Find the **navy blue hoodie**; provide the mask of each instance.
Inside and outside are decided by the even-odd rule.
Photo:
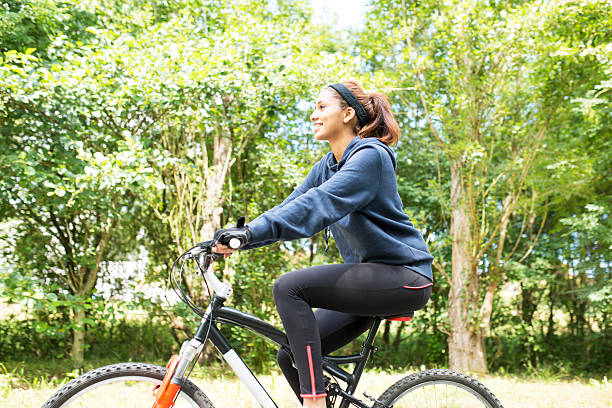
[[[279,240],[292,240],[311,236],[329,226],[341,255],[345,263],[382,263],[406,266],[433,280],[431,266],[433,259],[420,232],[415,228],[409,218],[403,211],[395,177],[396,161],[393,151],[386,145],[375,138],[360,139],[357,135],[348,145],[338,163],[332,151],[314,165],[304,181],[279,205],[266,212],[248,224],[253,236],[253,243],[243,249],[249,249],[269,244]]]

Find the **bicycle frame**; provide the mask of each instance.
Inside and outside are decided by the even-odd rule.
[[[262,407],[267,408],[277,408],[276,404],[245,363],[232,347],[227,339],[217,327],[217,323],[231,324],[255,331],[290,352],[290,346],[285,333],[267,322],[255,316],[223,305],[233,292],[230,283],[220,281],[209,268],[212,254],[209,245],[205,247],[194,247],[183,255],[195,259],[204,277],[213,289],[214,294],[195,335],[192,339],[183,343],[179,356],[168,370],[164,383],[169,385],[167,393],[164,388],[157,395],[154,408],[165,408],[173,406],[179,390],[186,378],[187,369],[202,350],[206,341],[210,340]],[[369,357],[376,350],[373,343],[382,318],[375,316],[360,354],[345,356],[324,356],[322,366],[324,371],[346,383],[346,391],[333,383],[328,387],[328,391],[342,398],[339,408],[347,408],[350,403],[362,408],[373,408],[352,395],[355,391]],[[352,374],[338,366],[342,364],[356,364]],[[198,260],[198,255],[204,256],[203,268]],[[162,401],[172,401],[171,405]],[[372,401],[377,401],[366,395]]]
[[[215,296],[207,313],[203,319],[194,338],[197,342],[203,342],[208,332],[208,338],[219,351],[232,369],[246,386],[257,401],[265,408],[277,408],[276,404],[245,363],[232,347],[227,339],[217,327],[215,323],[231,324],[255,331],[280,346],[290,351],[289,343],[285,333],[267,322],[253,315],[223,305],[225,299]],[[377,349],[372,346],[382,318],[375,318],[371,326],[366,339],[359,354],[347,356],[323,356],[323,370],[347,384],[347,390],[336,387],[335,392],[342,397],[339,408],[346,408],[352,403],[362,408],[372,408],[352,395],[356,389],[369,357]],[[355,368],[351,374],[340,367],[339,364],[355,364]]]
[[[265,408],[278,408],[274,401],[218,328],[217,324],[231,324],[253,331],[272,341],[289,353],[290,347],[286,333],[256,316],[223,305],[233,292],[230,284],[219,280],[209,268],[212,256],[209,242],[203,242],[178,257],[171,269],[171,281],[178,296],[202,319],[195,335],[192,339],[184,342],[179,355],[172,357],[165,370],[161,367],[145,363],[122,363],[101,367],[78,377],[61,388],[43,406],[51,408],[63,407],[84,396],[83,402],[93,397],[101,401],[118,397],[123,399],[123,394],[118,394],[114,386],[99,394],[102,385],[122,382],[153,383],[154,408],[172,408],[180,394],[184,392],[185,401],[193,406],[211,406],[211,402],[188,378],[207,340],[211,341],[261,406]],[[382,319],[410,321],[413,311],[400,315],[373,316],[370,328],[360,353],[347,356],[322,356],[322,369],[338,380],[344,381],[347,385],[344,391],[336,381],[324,376],[324,384],[328,397],[326,401],[328,408],[335,404],[336,397],[341,396],[339,408],[348,408],[349,403],[361,408],[391,408],[401,398],[414,391],[420,392],[422,387],[428,389],[424,393],[407,396],[410,404],[432,392],[437,403],[437,386],[444,387],[445,400],[455,405],[457,394],[460,401],[464,401],[464,396],[472,400],[477,399],[487,407],[503,408],[501,402],[479,381],[459,372],[443,369],[426,370],[406,376],[388,388],[378,400],[364,393],[365,397],[374,403],[370,406],[353,396],[369,358],[376,349],[373,344]],[[215,292],[205,312],[194,304],[177,283],[182,280],[183,261],[176,281],[175,266],[183,259],[191,259],[204,251],[204,268],[197,260],[200,271]],[[339,367],[343,364],[355,364],[352,374]]]

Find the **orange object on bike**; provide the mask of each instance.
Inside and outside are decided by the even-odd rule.
[[[169,408],[173,407],[176,396],[180,389],[180,385],[171,383],[172,378],[178,362],[178,355],[173,355],[167,365],[167,372],[161,385],[156,385],[153,391],[156,398],[152,408]]]

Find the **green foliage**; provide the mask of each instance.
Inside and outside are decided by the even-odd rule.
[[[478,257],[479,289],[473,312],[490,282],[497,280],[487,344],[489,367],[500,372],[537,372],[541,367],[556,366],[563,375],[610,374],[612,282],[610,278],[610,182],[612,86],[610,3],[599,0],[556,2],[373,1],[364,26],[351,45],[330,27],[317,27],[310,22],[311,11],[300,1],[204,2],[185,0],[83,2],[42,0],[0,2],[0,268],[0,288],[3,299],[22,304],[27,318],[0,320],[0,359],[66,358],[74,333],[86,327],[86,357],[102,356],[112,350],[114,360],[164,360],[195,329],[198,319],[184,306],[143,294],[139,285],[164,286],[170,264],[182,248],[209,237],[217,226],[232,224],[243,214],[250,220],[284,200],[328,148],[314,141],[308,125],[310,105],[320,87],[339,78],[360,77],[367,88],[387,91],[403,133],[397,149],[399,191],[406,211],[423,234],[436,258],[435,285],[431,301],[409,326],[395,323],[382,333],[374,363],[381,368],[448,365],[449,301],[452,250],[451,171],[459,162],[472,207],[473,243],[491,243]],[[316,264],[342,262],[333,241],[325,253],[322,233],[314,237],[236,254],[216,267],[234,286],[233,306],[270,320],[281,328],[272,299],[272,283],[282,273]],[[241,328],[223,329],[253,369],[265,371],[274,365],[275,347]],[[123,262],[136,258],[147,259],[146,276],[114,277],[107,268],[111,261]],[[513,199],[504,240],[495,227],[511,194]],[[187,277],[190,293],[203,304],[207,301],[201,281]],[[148,314],[141,320],[128,318],[130,308]],[[87,310],[84,320],[75,320],[75,312]]]
[[[56,283],[85,300],[91,295],[99,275],[100,263],[117,255],[124,257],[136,245],[135,236],[144,226],[149,231],[169,231],[150,222],[139,223],[138,215],[155,213],[163,222],[171,224],[174,242],[180,247],[205,238],[194,232],[202,227],[171,222],[184,216],[188,209],[173,204],[181,192],[174,176],[184,174],[197,190],[214,189],[193,175],[199,169],[204,169],[203,178],[212,179],[205,169],[227,159],[221,155],[226,147],[218,147],[210,135],[222,128],[225,137],[232,137],[238,156],[250,138],[261,137],[270,123],[306,89],[316,67],[309,67],[312,58],[298,47],[295,33],[306,25],[306,12],[287,2],[270,11],[261,4],[237,5],[226,8],[189,3],[137,5],[134,15],[118,2],[105,9],[82,9],[97,16],[102,24],[87,27],[89,42],[73,41],[66,31],[56,34],[48,50],[52,63],[35,57],[32,50],[6,52],[0,68],[0,104],[3,151],[7,160],[3,165],[1,214],[23,220],[16,227],[15,249],[11,254],[23,270],[35,272],[48,283]],[[170,240],[164,235],[155,237],[153,248],[160,248]],[[296,24],[290,26],[275,23],[289,15]],[[169,256],[167,249],[152,255],[153,260]],[[43,259],[30,256],[42,252],[55,254]],[[209,163],[206,156],[208,148],[214,152]],[[209,229],[219,222],[211,216]]]
[[[464,274],[461,287],[466,299],[459,319],[452,323],[454,333],[467,319],[472,336],[487,335],[487,299],[498,305],[499,294],[484,296],[505,282],[521,283],[523,302],[518,304],[531,338],[541,338],[532,325],[538,294],[537,282],[544,280],[553,300],[548,303],[555,321],[553,310],[561,306],[572,318],[567,329],[609,335],[608,312],[597,307],[598,313],[590,307],[588,293],[605,300],[610,278],[610,245],[601,234],[609,234],[608,206],[600,194],[610,188],[602,164],[609,166],[609,128],[598,124],[609,120],[610,36],[610,3],[595,0],[584,2],[466,2],[450,0],[439,2],[376,1],[368,14],[367,25],[356,45],[367,61],[366,68],[376,86],[392,90],[392,102],[410,139],[398,145],[400,194],[419,225],[426,218],[422,229],[431,240],[431,251],[436,255],[435,274],[438,286],[451,284],[449,277]],[[465,236],[455,229],[451,267],[451,229],[452,225],[468,225]],[[460,254],[469,254],[470,273],[462,269]],[[564,281],[555,289],[555,279]]]
[[[99,365],[115,363],[119,361],[149,361],[164,364],[172,354],[179,352],[176,344],[167,327],[154,319],[138,320],[122,318],[111,323],[96,319],[88,329],[87,336],[88,347],[85,354],[86,358],[85,370],[92,369]],[[20,376],[25,381],[32,381],[40,377],[48,381],[52,379],[64,379],[73,363],[65,353],[71,341],[69,334],[60,335],[48,330],[38,331],[41,318],[26,320],[8,319],[0,321],[0,334],[4,340],[0,344],[0,360],[9,367],[18,366],[20,362],[26,362],[24,372]]]
[[[25,52],[29,49],[42,58],[47,58],[46,51],[55,37],[60,34],[66,35],[73,41],[87,42],[91,38],[91,34],[87,32],[86,28],[96,23],[96,16],[80,8],[78,2],[58,2],[54,0],[5,0],[0,5],[0,53],[12,50],[20,52]]]
[[[609,337],[602,333],[594,332],[583,335],[575,335],[568,333],[549,335],[535,330],[521,322],[520,317],[513,317],[509,314],[495,322],[498,326],[495,335],[487,339],[488,360],[491,365],[491,370],[500,373],[512,373],[517,374],[524,373],[536,375],[541,371],[549,367],[555,370],[557,378],[588,377],[602,378],[611,375],[608,352],[609,348],[612,344]]]

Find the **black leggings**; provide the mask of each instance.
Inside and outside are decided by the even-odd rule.
[[[402,266],[374,263],[320,265],[283,274],[274,284],[274,299],[291,347],[295,368],[290,355],[281,348],[278,353],[278,362],[285,376],[299,399],[326,396],[321,361],[323,354],[328,354],[347,344],[369,328],[374,316],[399,315],[422,308],[429,300],[432,283],[427,277]],[[319,308],[313,314],[312,307]]]

